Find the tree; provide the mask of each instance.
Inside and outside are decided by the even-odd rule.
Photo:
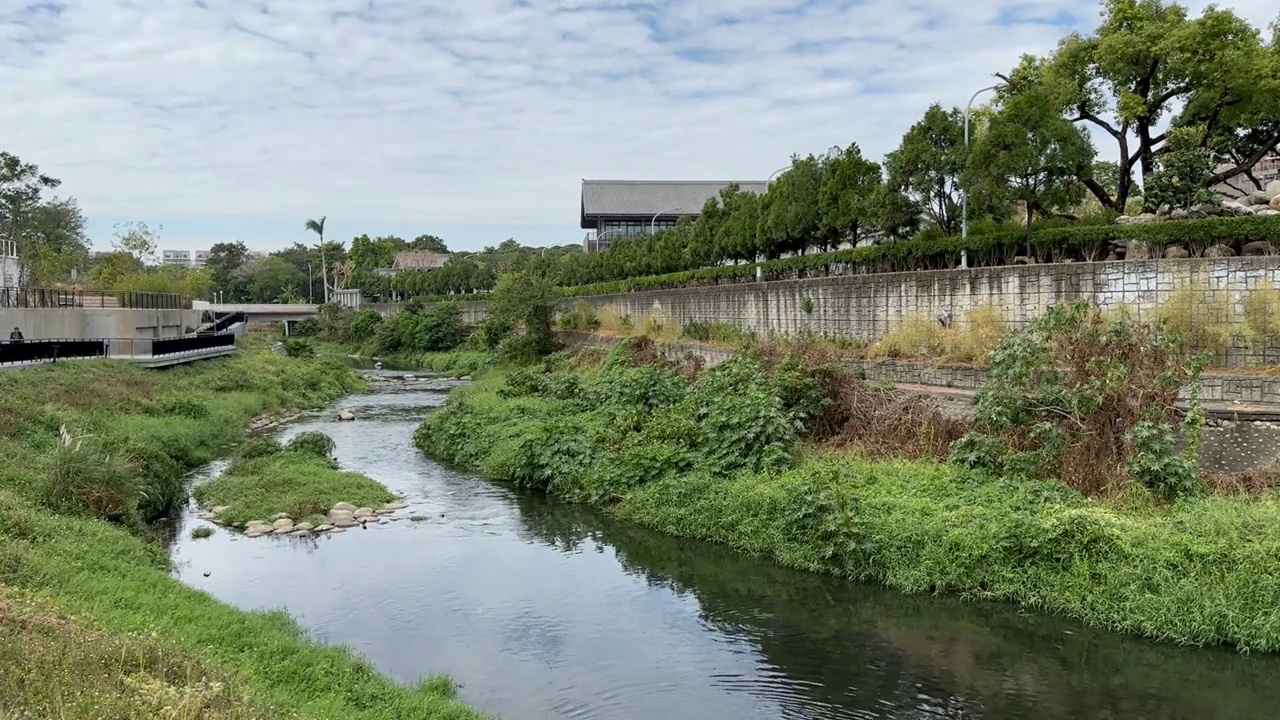
[[[963,115],[957,108],[945,112],[941,106],[935,103],[926,112],[923,118],[909,129],[898,148],[887,155],[885,163],[888,174],[888,183],[893,189],[906,195],[946,234],[954,234],[959,229],[961,192],[960,177],[966,165],[966,149],[964,144]]]
[[[431,252],[443,254],[447,254],[450,252],[445,243],[442,239],[436,236],[428,234],[423,234],[415,238],[408,246],[408,250],[423,252]]]
[[[249,252],[247,246],[242,242],[223,242],[214,244],[210,247],[205,267],[209,270],[210,274],[211,287],[231,296],[233,302],[240,298],[240,288],[234,287],[238,271],[249,258]]]
[[[145,222],[130,222],[115,225],[115,239],[112,243],[113,250],[126,253],[135,258],[139,264],[144,266],[150,263],[154,263],[159,241],[160,234],[163,230],[163,226],[159,226],[156,231],[152,231]]]
[[[990,192],[1023,204],[1026,212],[1026,231],[1029,257],[1032,222],[1037,214],[1047,215],[1053,210],[1067,207],[1079,201],[1084,191],[1078,178],[1087,177],[1093,163],[1094,149],[1082,129],[1062,118],[1040,92],[1029,91],[1007,97],[1000,111],[992,119],[970,158],[966,184],[971,187],[985,187]]]
[[[326,305],[329,301],[329,290],[328,271],[325,256],[324,229],[327,216],[323,216],[318,220],[310,219],[306,221],[305,229],[318,235],[319,239],[320,256],[320,260],[322,272],[323,292],[323,300]]]
[[[249,282],[249,294],[252,301],[266,303],[281,301],[299,301],[303,299],[299,290],[308,282],[305,273],[283,258],[269,255],[246,264],[247,275]]]
[[[821,161],[812,155],[802,158],[797,155],[792,157],[792,166],[772,184],[766,194],[768,198],[767,211],[763,216],[764,221],[766,254],[780,254],[788,251],[803,254],[807,247],[816,240],[826,243],[819,236],[821,225],[821,214],[819,208],[819,194],[823,180],[823,169]]]
[[[1153,170],[1148,178],[1145,204],[1153,210],[1167,204],[1171,208],[1189,208],[1198,203],[1211,201],[1213,193],[1205,186],[1205,180],[1213,174],[1214,163],[1210,150],[1197,144],[1199,133],[1196,129],[1180,128],[1170,128],[1167,144],[1168,151],[1159,155]]]
[[[545,354],[554,350],[555,342],[552,330],[552,321],[558,299],[558,292],[546,279],[524,273],[513,273],[501,276],[488,302],[488,315],[495,323],[515,328],[523,328],[527,352],[531,354]]]
[[[1245,174],[1280,143],[1280,123],[1268,126],[1260,121],[1280,119],[1280,55],[1263,46],[1258,32],[1231,11],[1210,5],[1199,19],[1189,19],[1185,8],[1158,0],[1105,0],[1102,24],[1092,36],[1068,35],[1050,58],[1026,57],[1008,80],[1013,88],[1036,87],[1044,90],[1055,108],[1074,123],[1090,125],[1115,141],[1118,156],[1114,193],[1098,178],[1086,176],[1079,178],[1106,208],[1122,213],[1134,189],[1132,168],[1137,167],[1145,180],[1155,171],[1160,155],[1174,151],[1168,127],[1196,128],[1195,143],[1229,164],[1201,181],[1207,186]]]
[[[822,231],[823,236],[830,238],[836,245],[847,239],[856,244],[860,234],[874,227],[875,209],[873,203],[876,192],[882,182],[880,164],[863,158],[859,145],[851,143],[846,149],[833,151],[826,160],[819,195],[819,203]]]
[[[896,239],[905,239],[917,232],[921,221],[921,214],[918,206],[906,195],[886,185],[881,185],[876,190],[871,201],[872,218],[877,228],[888,237]]]
[[[21,243],[25,239],[25,233],[28,229],[31,216],[40,203],[43,191],[55,189],[61,184],[59,180],[40,172],[37,165],[22,162],[16,155],[0,151],[0,232],[5,240]]]
[[[28,220],[29,231],[21,258],[24,274],[29,285],[40,286],[67,279],[75,268],[81,267],[88,257],[89,241],[86,232],[86,220],[75,198],[54,199],[36,205]]]

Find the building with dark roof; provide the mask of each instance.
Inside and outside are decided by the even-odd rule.
[[[591,231],[584,240],[584,252],[593,252],[605,249],[612,240],[629,238],[648,234],[652,231],[674,227],[680,218],[698,218],[707,200],[717,196],[723,188],[736,184],[744,192],[763,194],[768,185],[763,181],[642,181],[582,180],[580,227]]]
[[[388,276],[403,272],[429,272],[443,268],[451,255],[438,253],[410,251],[402,251],[395,254],[392,267],[379,269],[375,271],[378,275]]]

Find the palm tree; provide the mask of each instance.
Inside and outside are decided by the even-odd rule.
[[[322,270],[323,288],[324,286],[323,299],[324,303],[328,305],[329,299],[329,285],[328,280],[327,265],[325,261],[324,236],[324,229],[326,216],[322,216],[318,221],[311,219],[307,220],[305,226],[306,230],[318,234],[320,241],[320,250]]]

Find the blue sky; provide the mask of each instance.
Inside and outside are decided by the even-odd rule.
[[[135,220],[163,226],[162,246],[193,249],[230,239],[267,251],[310,239],[301,229],[306,218],[328,215],[329,236],[346,240],[357,234],[440,235],[455,249],[478,249],[511,237],[530,245],[576,243],[580,179],[763,179],[797,153],[821,152],[856,140],[874,158],[893,148],[907,127],[934,101],[958,104],[1025,53],[1047,53],[1065,31],[1095,27],[1100,5],[1088,0],[668,0],[52,0],[0,0],[0,146],[65,181],[61,193],[77,197],[89,217],[96,248],[109,246],[114,224]],[[1239,0],[1229,4],[1261,29],[1275,17],[1275,0]]]

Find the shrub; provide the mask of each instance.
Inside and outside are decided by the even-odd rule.
[[[328,435],[318,431],[309,431],[300,433],[289,440],[284,449],[290,452],[308,453],[327,459],[332,458],[336,445]]]
[[[102,518],[132,524],[137,521],[139,489],[133,468],[118,455],[114,457],[103,449],[96,438],[75,437],[63,426],[60,431],[58,445],[43,488],[42,501],[48,508],[61,512],[83,513]]]
[[[363,341],[372,337],[383,320],[382,316],[377,312],[372,310],[360,310],[351,318],[349,333],[351,338],[356,341]]]
[[[261,436],[248,439],[237,449],[236,458],[247,460],[273,455],[283,451],[281,445],[272,437]]]
[[[596,330],[600,327],[601,323],[594,310],[585,300],[579,300],[574,303],[572,310],[561,315],[558,321],[558,325],[561,329],[582,332],[591,332]]]
[[[291,334],[296,337],[302,338],[315,337],[320,335],[322,331],[322,326],[319,318],[314,316],[297,322],[293,327]]]
[[[1271,347],[1280,342],[1280,291],[1268,285],[1256,288],[1245,293],[1242,300],[1244,323],[1244,335],[1256,351],[1265,353]]]
[[[924,317],[910,317],[902,320],[898,327],[891,331],[869,348],[868,356],[875,358],[897,358],[901,359],[927,357],[932,358],[941,356],[945,348],[945,341],[942,329],[938,321]]]
[[[953,448],[953,460],[964,466],[1043,479],[1059,477],[1074,489],[1090,495],[1114,490],[1131,478],[1168,497],[1197,491],[1200,479],[1194,477],[1194,442],[1201,416],[1194,411],[1182,427],[1175,408],[1180,388],[1198,381],[1199,364],[1183,365],[1170,338],[1154,325],[1134,322],[1125,316],[1105,320],[1093,307],[1081,304],[1052,308],[1024,331],[1006,338],[992,356],[989,383],[977,395],[975,431],[1000,443],[969,436]],[[1179,441],[1189,441],[1191,451],[1180,457],[1176,449]]]
[[[283,346],[288,356],[294,358],[306,359],[315,357],[316,353],[313,343],[309,340],[304,338],[288,338],[283,341]]]
[[[1217,356],[1224,352],[1230,340],[1230,317],[1232,313],[1229,294],[1225,292],[1215,292],[1206,285],[1180,288],[1172,292],[1167,300],[1153,311],[1152,320],[1160,325],[1174,340],[1180,353],[1186,358],[1202,352]]]
[[[754,333],[740,328],[732,324],[716,321],[705,321],[693,320],[688,323],[683,330],[683,335],[688,338],[702,342],[709,342],[731,344],[739,344],[752,341],[756,338]]]

